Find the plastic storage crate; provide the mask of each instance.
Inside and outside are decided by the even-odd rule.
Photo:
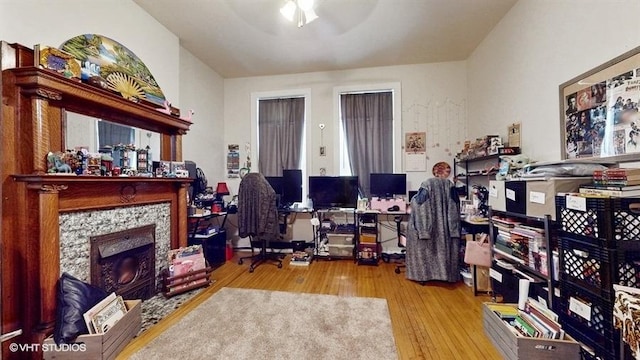
[[[561,268],[561,278],[566,281],[576,284],[598,295],[611,299],[612,295],[612,281],[616,275],[612,274],[615,265],[614,250],[606,249],[597,246],[583,241],[561,237],[559,240],[562,251]]]
[[[567,333],[579,341],[594,349],[597,355],[605,359],[616,359],[615,354],[619,353],[619,337],[613,326],[613,303],[601,297],[596,296],[565,281],[560,281],[560,288],[562,296],[562,300],[559,306],[559,310],[560,322]],[[570,309],[570,298],[579,299],[582,303],[586,304],[589,311],[590,319],[585,318]]]
[[[636,241],[640,240],[640,198],[615,198],[612,199],[614,230],[615,241]]]
[[[616,262],[616,270],[613,274],[614,278],[614,283],[626,286],[635,287],[640,287],[640,243],[635,242],[621,245],[619,250],[617,251],[615,260]]]
[[[599,246],[602,241],[606,242],[614,240],[613,235],[613,210],[610,198],[580,197],[581,203],[585,207],[578,209],[568,206],[566,196],[556,196],[556,218],[559,224],[559,229],[565,233],[574,235],[577,239],[593,242]]]

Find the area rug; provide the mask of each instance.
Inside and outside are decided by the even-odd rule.
[[[140,334],[174,311],[183,304],[204,290],[204,288],[199,288],[185,293],[174,296],[170,298],[166,298],[163,294],[159,293],[153,297],[143,301],[141,307],[141,319],[142,317],[141,329],[138,334]]]
[[[133,355],[131,359],[297,359],[398,359],[386,299],[353,297],[245,289],[223,288],[201,304]]]

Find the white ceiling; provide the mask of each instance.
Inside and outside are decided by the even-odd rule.
[[[337,70],[380,66],[465,60],[517,0],[316,0],[314,8],[320,18],[300,28],[284,19],[278,11],[286,0],[133,0],[181,39],[181,45],[225,78]]]

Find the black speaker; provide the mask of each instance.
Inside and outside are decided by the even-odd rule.
[[[184,161],[185,167],[185,168],[189,173],[189,178],[194,179],[196,178],[196,171],[197,167],[195,162],[187,160]],[[194,190],[194,186],[195,182],[192,182],[190,185],[188,191],[189,197],[193,202]]]

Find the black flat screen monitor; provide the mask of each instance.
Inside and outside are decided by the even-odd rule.
[[[406,183],[406,174],[380,173],[372,173],[370,176],[370,190],[371,196],[384,197],[392,197],[395,195],[406,195],[407,190]]]
[[[358,176],[329,177],[325,176],[311,176],[309,179],[309,195],[313,202],[314,208],[318,209],[335,208],[356,208],[358,197]]]
[[[283,178],[281,177],[264,177],[278,195],[282,196],[283,190]]]
[[[282,183],[283,191],[281,200],[285,203],[290,204],[302,201],[302,171],[298,169],[283,169]]]

